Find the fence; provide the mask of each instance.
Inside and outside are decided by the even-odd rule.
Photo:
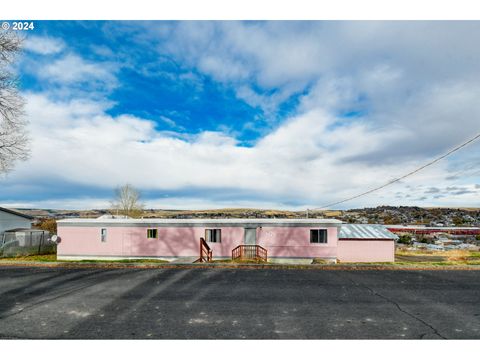
[[[56,243],[49,241],[49,232],[37,230],[35,231],[29,231],[7,232],[0,234],[0,257],[11,257],[31,255],[49,254],[56,253]]]

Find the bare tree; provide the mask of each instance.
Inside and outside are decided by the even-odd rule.
[[[29,147],[29,140],[26,130],[27,122],[24,116],[24,110],[25,102],[18,89],[18,80],[8,69],[15,58],[21,50],[21,45],[22,41],[18,36],[11,32],[0,31],[0,174],[6,173],[12,170],[16,162],[20,160],[26,160],[29,156],[30,152]]]
[[[143,205],[140,201],[140,192],[131,185],[127,184],[122,186],[115,189],[115,194],[114,199],[111,203],[112,209],[116,215],[123,215],[131,217],[139,217],[143,212]]]

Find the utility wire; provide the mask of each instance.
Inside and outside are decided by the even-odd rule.
[[[445,158],[453,153],[457,151],[480,138],[480,133],[475,136],[467,141],[459,145],[443,155],[410,172],[400,177],[394,179],[382,185],[364,192],[355,196],[336,202],[322,206],[318,208],[312,210],[320,210],[349,201],[371,193],[386,187],[394,183],[404,179],[424,169]]]

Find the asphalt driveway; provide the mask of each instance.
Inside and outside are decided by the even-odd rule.
[[[448,339],[480,339],[480,271],[344,271],[244,269],[83,269],[0,267],[0,338],[50,338],[109,339],[140,338],[145,339]]]

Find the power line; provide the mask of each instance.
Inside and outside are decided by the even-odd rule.
[[[319,210],[323,209],[349,201],[371,193],[386,187],[394,183],[404,179],[426,168],[443,159],[471,143],[480,138],[480,133],[475,136],[467,141],[449,151],[443,155],[410,172],[400,177],[394,179],[382,185],[346,199],[340,201],[325,205],[321,207],[312,210]]]

